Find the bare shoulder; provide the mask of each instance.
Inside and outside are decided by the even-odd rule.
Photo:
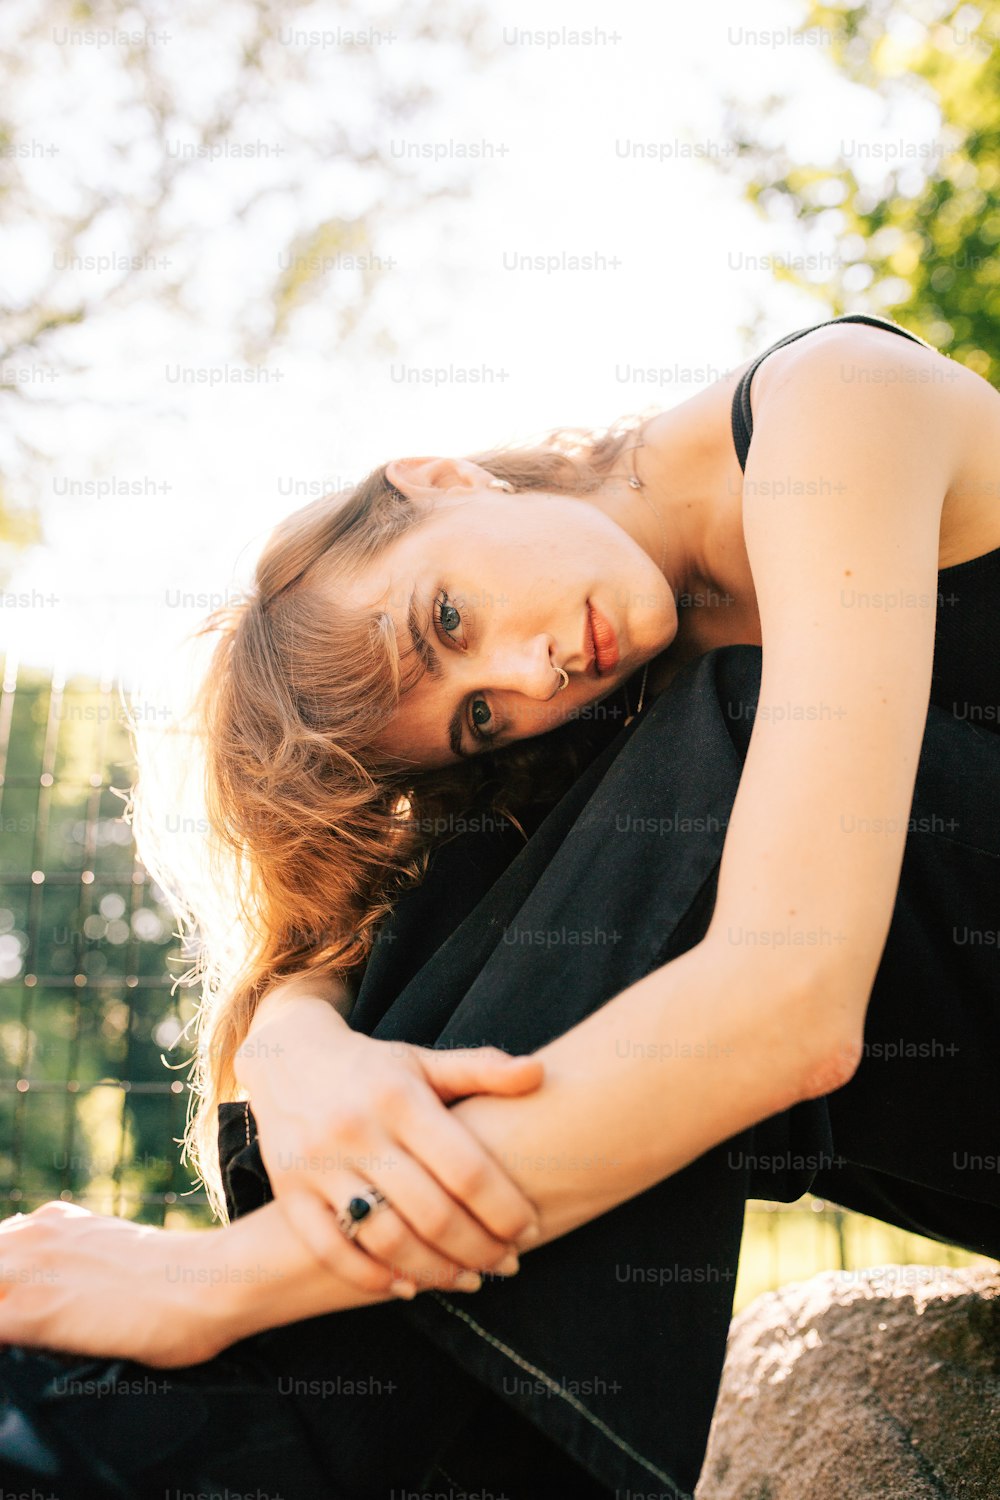
[[[969,369],[930,347],[885,329],[865,324],[834,323],[820,327],[768,355],[754,375],[750,389],[751,408],[756,423],[770,397],[811,370],[821,371],[827,399],[835,405],[839,398],[845,402],[860,388],[873,394],[883,392],[933,391],[946,404],[967,396],[979,385],[996,398],[997,393]]]
[[[873,430],[891,402],[897,417],[901,407],[910,410],[912,429],[918,442],[938,423],[962,435],[946,481],[941,511],[939,568],[952,566],[1000,547],[1000,392],[967,367],[929,347],[872,324],[825,324],[767,355],[753,375],[749,391],[755,435],[768,421],[769,412],[782,422],[814,419],[818,430],[840,423],[847,440]],[[737,384],[757,356],[730,370],[691,398],[650,418],[644,426],[645,462],[651,481],[668,493],[680,472],[693,495],[712,496],[726,505],[743,490],[744,478],[736,453],[731,426],[732,399]],[[795,414],[789,415],[789,396],[794,396]]]
[[[971,369],[934,349],[868,324],[833,324],[818,329],[768,356],[754,375],[750,394],[755,430],[780,406],[788,410],[782,396],[793,382],[803,419],[815,417],[834,424],[842,418],[845,445],[859,435],[859,413],[876,423],[890,402],[911,412],[915,443],[932,430],[957,437],[941,515],[940,567],[952,566],[1000,546],[1000,393]]]

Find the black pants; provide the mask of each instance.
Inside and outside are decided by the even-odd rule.
[[[295,1500],[473,1492],[510,1498],[550,1493],[690,1496],[698,1477],[723,1361],[746,1197],[793,1200],[810,1188],[843,1204],[975,1251],[1000,1256],[1000,1140],[991,1089],[1000,1039],[996,901],[1000,860],[1000,738],[932,706],[928,716],[896,908],[868,1013],[865,1056],[853,1081],[835,1094],[794,1108],[714,1148],[673,1178],[524,1260],[520,1276],[463,1298],[428,1293],[412,1302],[317,1318],[248,1339],[218,1359],[188,1371],[153,1372],[171,1391],[90,1399],[51,1391],[52,1366],[15,1350],[0,1359],[0,1388],[18,1382],[24,1415],[56,1444],[78,1444],[128,1480],[106,1494],[160,1495],[165,1483],[210,1494],[258,1490]],[[517,1053],[540,1046],[700,939],[710,920],[723,841],[752,726],[760,669],[759,649],[731,646],[692,662],[639,720],[609,743],[524,844],[506,827],[477,827],[439,848],[426,881],[397,904],[365,972],[351,1024],[375,1036],[438,1046],[495,1044]],[[249,1112],[230,1104],[220,1111],[220,1149],[231,1212],[250,1212],[270,1196]],[[107,1360],[84,1366],[134,1380],[146,1367]],[[133,1437],[140,1420],[151,1435],[143,1446]],[[48,1493],[76,1495],[62,1479]]]

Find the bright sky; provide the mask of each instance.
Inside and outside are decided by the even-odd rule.
[[[855,133],[899,135],[867,95],[840,80],[825,58],[823,40],[792,42],[801,7],[775,0],[747,7],[713,0],[685,6],[550,0],[521,8],[490,0],[501,55],[495,69],[438,78],[438,116],[396,143],[452,151],[467,143],[487,143],[471,195],[415,215],[375,249],[398,263],[376,279],[377,306],[396,336],[396,352],[340,355],[317,308],[315,344],[274,356],[263,385],[179,384],[176,369],[241,364],[209,331],[173,327],[158,313],[138,306],[89,342],[90,368],[70,381],[67,407],[34,421],[31,435],[52,458],[36,470],[47,543],[22,558],[4,593],[0,627],[6,647],[32,663],[134,675],[241,584],[268,529],[287,511],[403,453],[468,452],[560,424],[599,424],[639,408],[674,405],[774,338],[826,315],[822,303],[775,280],[768,259],[802,252],[795,226],[766,224],[740,197],[738,185],[699,158],[724,151],[722,100],[791,93],[796,151],[826,161],[844,149],[845,118]],[[239,272],[220,250],[226,231],[212,225],[211,178],[207,178],[202,275],[215,275],[221,300]],[[404,369],[492,371],[485,384],[402,382]],[[910,135],[932,135],[934,115],[915,102]],[[342,23],[342,14],[319,3],[308,11],[310,27]],[[421,160],[416,167],[431,190],[450,166]],[[39,54],[39,88],[56,87],[55,62]],[[567,34],[594,27],[602,41],[572,44]],[[7,274],[18,254],[30,257],[31,245],[8,243]],[[545,269],[512,268],[512,260],[545,256]],[[553,33],[546,42],[510,41],[524,31]],[[247,171],[247,164],[212,163],[205,172]],[[596,258],[596,269],[572,268],[576,256]],[[141,493],[110,493],[129,483]]]

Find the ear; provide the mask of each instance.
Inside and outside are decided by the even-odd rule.
[[[386,467],[386,476],[390,483],[416,503],[439,501],[450,491],[454,498],[467,499],[470,492],[487,484],[491,476],[482,467],[466,459],[434,456],[430,457],[410,457],[391,461]]]

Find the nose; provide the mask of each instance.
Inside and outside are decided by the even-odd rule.
[[[552,699],[560,687],[561,679],[553,660],[555,645],[552,637],[546,633],[539,633],[522,640],[499,642],[488,652],[484,686],[492,686],[497,690],[518,692],[542,702]]]

